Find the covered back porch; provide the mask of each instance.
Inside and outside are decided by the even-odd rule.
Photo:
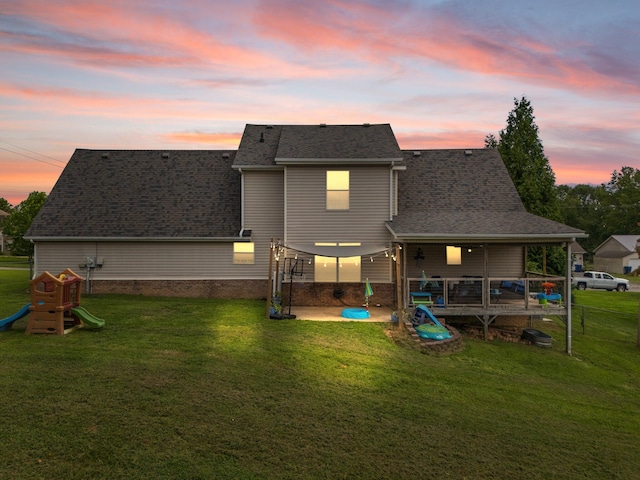
[[[398,308],[411,309],[420,304],[428,305],[437,316],[446,318],[449,323],[466,323],[465,317],[477,320],[483,324],[486,338],[490,324],[500,317],[510,317],[531,324],[534,319],[539,319],[546,315],[559,316],[567,326],[567,352],[570,353],[571,287],[571,269],[570,260],[566,264],[564,274],[553,275],[546,272],[546,249],[551,246],[562,246],[569,260],[571,256],[570,241],[541,243],[533,242],[522,243],[514,242],[431,242],[419,241],[398,243],[402,264],[397,267],[399,283]],[[543,248],[543,272],[532,272],[527,269],[528,249],[534,246]]]

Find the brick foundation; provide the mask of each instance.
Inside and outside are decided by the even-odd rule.
[[[532,318],[528,316],[504,315],[499,315],[491,324],[492,326],[501,327],[519,327],[523,328],[529,326]],[[449,323],[460,325],[482,325],[482,322],[474,316],[451,316],[449,319]]]
[[[126,294],[150,296],[160,296],[202,298],[231,298],[254,299],[265,299],[267,291],[267,280],[120,280],[116,281],[94,280],[91,284],[91,292],[97,294]]]
[[[126,294],[151,296],[214,298],[267,299],[267,280],[92,280],[91,285],[91,293],[100,294]],[[293,283],[292,288],[292,305],[303,306],[361,306],[365,300],[363,283],[311,283],[299,284]],[[379,305],[394,308],[395,288],[394,284],[371,284],[375,295],[370,298],[370,305]],[[288,306],[289,298],[289,284],[282,284],[283,304]]]
[[[292,285],[292,305],[303,306],[361,306],[365,300],[363,283],[315,283],[295,284]],[[395,288],[394,284],[371,284],[374,294],[369,300],[370,305],[379,305],[394,309]],[[282,284],[283,304],[288,304],[289,300],[289,284]]]

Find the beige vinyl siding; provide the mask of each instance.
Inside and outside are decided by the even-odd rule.
[[[390,205],[390,175],[388,166],[364,166],[314,167],[306,166],[302,167],[288,166],[286,172],[286,200],[285,208],[286,242],[294,244],[312,244],[316,242],[359,242],[363,244],[387,244],[392,240],[384,223],[389,219]],[[348,170],[350,174],[349,197],[349,209],[344,211],[326,209],[326,170]],[[389,259],[377,258],[372,265],[367,256],[362,258],[362,279],[368,276],[370,281],[385,282],[391,280]],[[305,272],[308,282],[313,279],[313,267],[305,264]]]
[[[520,277],[524,275],[525,267],[524,253],[525,249],[522,245],[489,245],[489,277]]]
[[[385,243],[391,239],[385,223],[389,218],[390,201],[389,192],[389,168],[373,166],[351,167],[340,167],[336,170],[350,170],[350,208],[345,211],[332,211],[326,209],[326,175],[327,167],[290,167],[286,171],[286,231],[287,241],[293,243],[337,242]]]
[[[38,242],[36,246],[36,274],[48,271],[55,274],[67,268],[85,276],[86,270],[80,269],[79,264],[85,263],[87,255],[105,259],[103,267],[92,271],[92,278],[98,280],[171,279],[249,279],[256,278],[244,271],[252,265],[233,265],[233,243],[145,242]]]
[[[370,281],[381,282],[390,282],[392,278],[392,267],[393,263],[391,257],[387,258],[383,256],[374,257],[374,262],[371,262],[368,256],[362,256],[362,266],[361,270],[362,280],[369,278]]]
[[[272,237],[283,238],[283,171],[273,172],[255,172],[245,173],[244,228],[252,230],[252,239],[255,244],[255,264],[233,264],[233,241],[223,242],[38,242],[36,246],[36,274],[48,271],[54,274],[68,268],[83,276],[87,272],[78,266],[85,263],[87,256],[104,258],[103,268],[92,270],[92,278],[96,280],[180,279],[265,279],[268,274],[269,244]]]
[[[462,265],[446,265],[446,244],[423,244],[423,245],[408,245],[407,268],[409,277],[420,277],[423,269],[427,277],[438,275],[444,277],[456,277],[462,275],[471,275],[482,276],[484,272],[484,248],[479,246],[473,246],[470,253],[466,247],[462,247]],[[488,245],[488,276],[493,277],[504,277],[509,278],[522,276],[524,272],[523,262],[524,246],[497,244],[498,245]],[[418,246],[422,249],[424,257],[419,268],[415,257]]]
[[[284,173],[281,169],[277,171],[243,171],[244,209],[244,218],[243,223],[244,229],[252,229],[252,239],[255,244],[255,264],[247,269],[255,278],[266,278],[268,273],[270,246],[271,239],[282,240],[284,236]]]

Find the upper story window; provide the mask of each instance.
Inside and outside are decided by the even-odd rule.
[[[326,210],[349,210],[349,188],[350,184],[349,171],[326,171],[326,188],[327,192],[326,201]]]

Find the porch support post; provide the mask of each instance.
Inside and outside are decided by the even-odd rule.
[[[404,264],[404,258],[400,257],[401,252],[400,245],[396,243],[395,250],[395,254],[396,262],[395,260],[396,283],[396,293],[398,318],[398,328],[402,328],[403,318],[402,314],[404,301],[403,297],[402,280],[403,282],[401,263]],[[404,247],[406,253],[406,243]]]
[[[266,306],[266,318],[269,319],[270,317],[270,312],[272,297],[272,291],[273,287],[272,278],[273,260],[274,242],[272,237],[270,243],[269,261],[268,284],[268,289],[266,299],[267,297]]]
[[[639,302],[638,318],[638,322],[637,339],[637,345],[640,349],[640,304]]]
[[[484,333],[484,340],[487,341],[488,339],[488,328],[491,323],[497,318],[497,315],[489,316],[491,315],[483,315],[482,317],[478,316],[475,317],[479,319],[483,325]]]
[[[484,256],[484,264],[483,268],[484,276],[484,285],[482,297],[483,305],[485,308],[489,306],[491,302],[490,289],[491,288],[489,280],[489,261],[488,244],[483,244]]]
[[[565,302],[567,311],[566,330],[566,353],[571,355],[572,329],[572,310],[571,287],[571,241],[566,241],[566,263],[565,295]]]

